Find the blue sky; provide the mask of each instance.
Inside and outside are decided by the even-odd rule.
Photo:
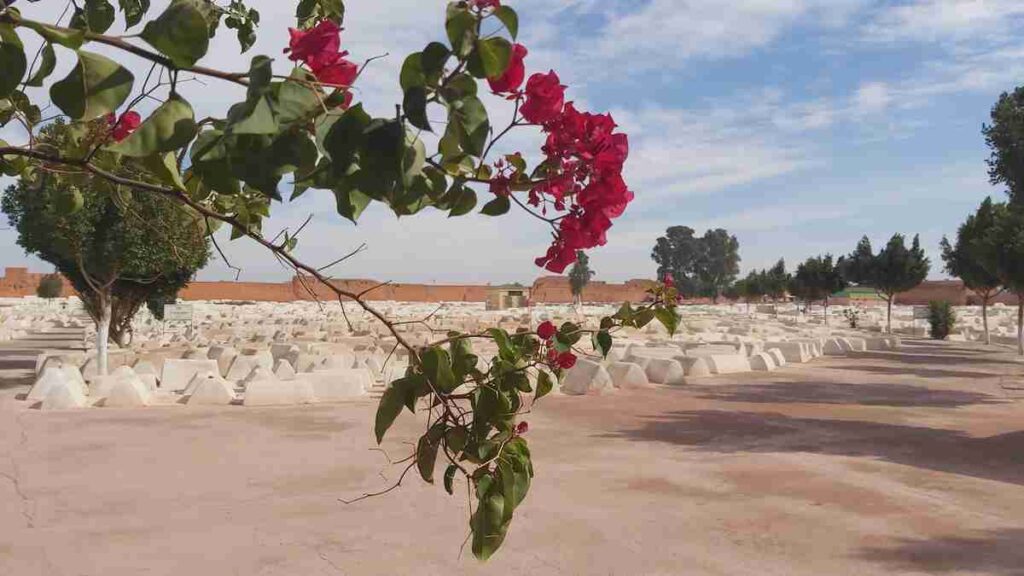
[[[626,176],[637,199],[609,235],[609,245],[592,251],[592,263],[600,279],[614,281],[654,275],[649,253],[656,237],[671,225],[726,228],[739,237],[744,270],[769,266],[781,256],[792,266],[810,255],[849,252],[864,233],[879,245],[893,233],[918,234],[933,260],[933,278],[942,276],[937,245],[987,195],[1002,197],[1002,191],[988,185],[985,161],[988,154],[980,130],[998,94],[1024,82],[1024,41],[1018,31],[1024,23],[1024,0],[524,0],[507,3],[519,9],[529,71],[556,69],[569,87],[569,97],[592,111],[611,111],[632,142]],[[370,249],[334,272],[339,276],[427,282],[483,282],[528,281],[542,273],[531,262],[549,243],[545,229],[521,214],[495,220],[477,216],[450,220],[434,213],[398,221],[382,206],[371,207],[357,227],[335,215],[330,194],[310,194],[293,204],[276,207],[267,232],[296,226],[312,213],[313,219],[299,245],[299,255],[313,263],[326,263],[364,241]],[[388,52],[391,56],[372,65],[360,83],[359,99],[378,114],[386,114],[400,98],[396,76],[404,55],[443,35],[443,3],[420,0],[349,0],[343,44],[357,60]],[[253,52],[241,57],[233,39],[223,33],[205,64],[240,70],[254,53],[278,56],[278,71],[288,71],[279,49],[285,44],[292,2],[260,0],[249,3],[264,12],[260,40]],[[246,281],[285,279],[291,275],[250,242],[221,243]],[[240,96],[237,90],[215,83],[188,86],[185,93],[200,113],[220,114]],[[0,232],[0,264],[47,267],[21,253],[10,230]],[[511,137],[506,150],[537,150],[538,135],[520,132]],[[24,7],[26,15],[45,15],[64,7],[62,0],[44,0]],[[230,278],[235,275],[221,261],[199,274],[202,279]],[[508,117],[499,100],[488,100],[493,118]],[[17,135],[0,134],[15,143]]]

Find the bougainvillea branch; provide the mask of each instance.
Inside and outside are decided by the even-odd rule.
[[[109,0],[81,0],[66,26],[23,18],[9,0],[0,4],[0,127],[15,120],[27,131],[26,145],[0,144],[0,173],[32,182],[43,176],[59,179],[71,196],[53,199],[55,206],[72,214],[82,206],[75,187],[89,186],[131,201],[130,192],[161,195],[185,206],[212,235],[221,224],[230,228],[232,238],[251,238],[296,273],[304,288],[315,298],[312,282],[324,287],[342,303],[354,302],[383,326],[395,343],[391,356],[402,348],[410,360],[405,376],[390,382],[377,408],[374,433],[379,444],[403,410],[425,415],[425,429],[402,477],[414,467],[425,482],[440,481],[449,494],[460,477],[474,497],[469,524],[473,554],[485,560],[500,547],[535,475],[523,417],[585,353],[598,358],[609,353],[614,331],[659,321],[672,333],[678,325],[674,286],[662,285],[652,290],[650,304],[634,308],[628,303],[594,329],[549,323],[511,333],[497,327],[476,333],[451,332],[429,344],[416,347],[394,321],[365,300],[371,289],[356,293],[337,286],[324,272],[353,254],[316,268],[295,256],[298,232],[264,238],[262,224],[282,199],[281,185],[290,185],[292,201],[312,188],[334,194],[339,215],[355,223],[370,204],[383,204],[402,217],[433,209],[458,217],[476,210],[479,192],[492,196],[479,213],[500,218],[516,206],[553,229],[553,245],[536,264],[559,273],[575,260],[578,251],[604,245],[607,231],[634,197],[621,177],[629,146],[611,116],[577,111],[555,71],[527,74],[528,48],[515,42],[520,24],[515,10],[497,0],[462,0],[448,3],[442,39],[405,58],[399,80],[404,96],[394,116],[373,118],[352,93],[372,58],[358,67],[343,48],[344,5],[340,0],[299,0],[295,26],[279,45],[294,67],[287,76],[275,72],[272,57],[256,55],[245,72],[224,72],[200,65],[221,23],[236,32],[243,53],[255,43],[259,14],[238,0],[225,7],[209,0],[172,0],[163,12],[150,19],[148,2],[118,2],[127,29],[141,24],[141,33],[124,36],[109,35],[116,13]],[[181,71],[246,87],[245,99],[196,123],[192,106],[179,90]],[[547,139],[537,155],[510,150],[491,161],[512,129],[538,129]],[[508,127],[494,131],[480,90],[488,89],[514,109]],[[44,44],[29,67],[20,34],[37,34]],[[51,82],[58,57],[70,53],[77,61],[65,78]],[[492,358],[480,359],[472,346],[484,339],[498,349]],[[129,64],[140,57],[149,69],[140,87]],[[429,155],[420,134],[437,129],[437,151]],[[102,44],[125,57],[88,51],[89,44]],[[159,105],[145,116],[135,106],[154,99]],[[25,89],[46,87],[50,98],[33,98]],[[43,120],[41,111],[54,107],[61,115]],[[428,112],[446,114],[444,122],[428,121]],[[526,158],[543,158],[532,169]],[[498,29],[483,34],[484,22]]]

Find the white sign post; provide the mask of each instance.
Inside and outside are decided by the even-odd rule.
[[[169,304],[164,306],[164,322],[179,322],[192,323],[194,318],[194,310],[192,304]]]

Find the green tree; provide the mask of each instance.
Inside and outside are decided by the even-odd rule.
[[[861,240],[853,253],[843,261],[842,272],[845,280],[859,285],[872,287],[887,302],[887,331],[891,333],[891,322],[892,308],[896,295],[918,286],[926,277],[930,268],[930,263],[920,246],[919,237],[915,235],[911,246],[908,250],[903,234],[895,234],[878,254],[873,254],[870,242],[866,237]]]
[[[787,271],[784,259],[780,259],[772,268],[762,272],[764,287],[766,296],[774,302],[777,302],[785,298],[789,288],[791,277]]]
[[[730,234],[724,229],[707,230],[701,241],[702,248],[696,267],[696,274],[702,295],[710,297],[717,303],[718,299],[726,288],[734,282],[739,272],[739,243],[736,237]]]
[[[51,299],[58,298],[62,295],[63,289],[63,280],[59,274],[58,273],[48,274],[42,277],[36,291],[38,297],[46,299]]]
[[[658,265],[657,273],[659,280],[670,274],[682,294],[695,295],[702,292],[697,275],[697,267],[703,252],[702,239],[695,236],[695,231],[691,228],[683,226],[675,226],[667,229],[665,236],[658,238],[652,253],[652,258]]]
[[[582,297],[584,289],[596,273],[589,268],[589,258],[584,252],[580,251],[577,255],[577,261],[570,270],[569,275],[570,286],[575,302],[578,304],[582,303]]]
[[[723,229],[707,230],[703,236],[697,237],[693,229],[685,226],[676,226],[668,229],[665,236],[658,238],[651,257],[658,265],[659,279],[671,274],[681,293],[698,295],[712,298],[715,302],[735,281],[739,271],[739,241]]]
[[[993,249],[995,256],[991,269],[998,277],[1003,287],[1008,291],[1016,295],[1018,299],[1018,353],[1024,356],[1024,207],[1011,204],[999,203],[992,206],[995,225],[991,228],[986,241]]]
[[[1001,291],[1001,282],[996,268],[997,247],[989,241],[990,234],[996,223],[996,208],[990,198],[986,198],[975,213],[970,215],[958,230],[955,245],[944,236],[941,242],[942,255],[946,272],[964,282],[965,287],[976,293],[981,299],[985,344],[991,344],[991,340],[988,322],[988,308],[991,302]]]
[[[988,163],[991,183],[1005,185],[1012,202],[1024,202],[1024,146],[1024,87],[1018,87],[1011,93],[1002,93],[991,111],[991,124],[984,125],[982,130],[991,153]]]
[[[818,301],[822,302],[824,309],[824,324],[828,326],[828,314],[829,298],[834,294],[846,288],[848,284],[837,265],[833,262],[833,258],[831,254],[809,258],[798,266],[791,285],[791,289],[794,295],[808,303]]]
[[[109,340],[123,346],[130,336],[132,318],[149,297],[179,290],[207,263],[209,256],[207,228],[194,212],[166,198],[142,193],[135,194],[104,182],[89,180],[82,188],[56,178],[46,171],[37,171],[20,179],[4,192],[0,207],[18,233],[18,245],[54,266],[73,286],[97,327],[97,363],[101,375],[106,373]],[[68,136],[68,127],[59,121],[42,130],[40,141],[58,142]]]

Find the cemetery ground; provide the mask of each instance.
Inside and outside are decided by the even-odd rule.
[[[467,486],[458,483],[453,497],[411,475],[397,491],[350,505],[339,501],[391,486],[400,472],[375,445],[372,433],[376,397],[304,406],[264,407],[178,405],[49,412],[29,409],[19,397],[29,391],[39,350],[75,343],[74,335],[49,334],[0,344],[0,574],[20,575],[563,574],[777,574],[781,575],[948,574],[1018,575],[1024,573],[1024,368],[1009,348],[905,338],[899,350],[851,352],[777,370],[688,379],[687,385],[616,391],[610,395],[547,397],[528,418],[537,476],[501,553],[484,565],[458,550],[466,532]],[[406,456],[423,423],[403,416],[382,447],[395,459]]]

